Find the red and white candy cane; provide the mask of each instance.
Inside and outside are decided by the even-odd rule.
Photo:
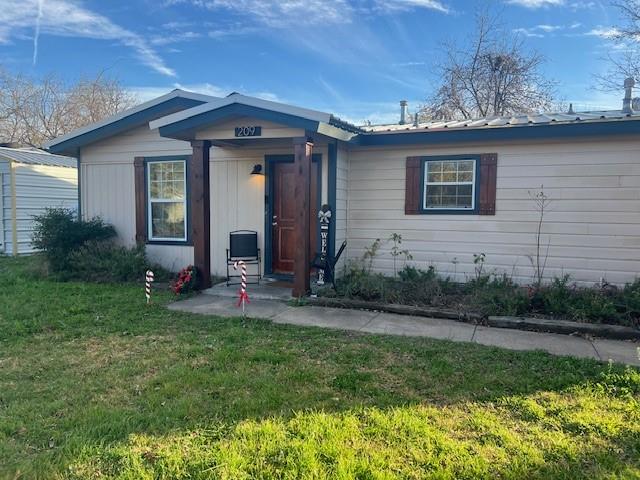
[[[246,292],[247,283],[247,279],[246,266],[245,261],[239,260],[234,262],[234,268],[236,271],[240,265],[241,271],[241,287],[239,293],[239,300],[237,306],[242,305],[243,315],[245,311],[245,303],[250,303],[249,298]]]
[[[151,270],[147,270],[146,273],[145,293],[146,297],[147,304],[151,303],[151,284],[154,280],[154,274]]]

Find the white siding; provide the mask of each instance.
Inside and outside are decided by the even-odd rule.
[[[133,161],[136,156],[151,157],[155,156],[188,155],[193,152],[189,143],[160,137],[157,130],[149,130],[145,125],[125,133],[97,142],[82,149],[81,154],[81,208],[84,219],[98,216],[115,227],[122,245],[131,246],[135,245],[135,198]],[[177,270],[193,262],[193,248],[189,246],[159,245],[148,245],[147,250],[150,259],[171,270]]]
[[[603,278],[616,284],[634,280],[640,269],[640,141],[627,139],[608,139],[601,141],[495,145],[353,149],[350,153],[348,223],[349,258],[358,259],[376,238],[386,239],[393,231],[403,235],[403,246],[413,254],[413,263],[422,268],[433,265],[442,273],[464,279],[473,274],[473,253],[485,253],[487,270],[511,275],[520,282],[531,282],[533,270],[528,256],[534,255],[537,213],[528,193],[538,191],[541,185],[552,201],[543,223],[543,250],[549,245],[546,278],[567,273],[580,283],[596,282]],[[487,153],[498,152],[496,216],[460,215],[404,215],[405,166],[406,156]],[[374,263],[376,270],[392,273],[392,258],[386,245]]]
[[[335,235],[335,253],[337,253],[343,241],[347,239],[348,215],[348,194],[349,152],[342,147],[338,147],[337,152],[336,192],[336,203],[335,207],[336,212]],[[343,253],[335,269],[339,271],[345,263],[346,258],[348,258],[349,242],[346,249]]]
[[[72,168],[13,163],[15,175],[16,227],[17,231],[17,254],[33,253],[34,249],[31,244],[33,228],[33,216],[42,214],[47,207],[77,209],[77,170]],[[0,202],[3,214],[2,228],[4,240],[4,251],[8,254],[13,254],[14,250],[12,230],[12,195],[11,176],[8,162],[4,162],[4,168],[0,169],[2,177],[2,194],[3,198]]]
[[[11,224],[10,220],[11,216],[10,203],[9,166],[8,161],[0,159],[0,254],[7,253],[6,248],[6,242],[7,236],[11,234]]]
[[[133,160],[137,156],[162,156],[192,154],[189,143],[160,137],[157,131],[150,131],[144,126],[97,143],[83,149],[81,153],[81,189],[82,213],[85,218],[100,216],[107,222],[114,225],[123,244],[130,246],[135,244],[135,200]],[[264,155],[281,154],[293,154],[293,145],[288,138],[280,147],[258,148],[246,147],[230,148],[212,147],[210,152],[211,224],[211,266],[213,275],[226,275],[226,253],[230,231],[242,229],[258,231],[259,245],[264,251],[265,195],[265,176],[249,175],[255,164],[264,165]],[[193,248],[189,246],[147,245],[147,251],[151,259],[172,270],[176,270],[193,262]],[[314,153],[323,154],[323,180],[327,177],[327,146],[314,147]],[[326,182],[323,182],[322,199],[326,202],[327,194]]]

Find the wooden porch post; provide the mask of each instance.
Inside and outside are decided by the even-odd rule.
[[[313,142],[306,137],[294,138],[294,156],[295,176],[294,195],[296,210],[295,235],[294,278],[292,297],[306,296],[310,290],[310,259],[309,255],[310,243],[310,228],[309,207],[310,201],[311,167],[313,148]]]
[[[211,259],[210,236],[210,167],[209,162],[211,142],[207,140],[195,140],[191,142],[193,151],[190,168],[191,234],[194,253],[194,264],[200,275],[200,283],[198,287],[202,289],[211,287]]]

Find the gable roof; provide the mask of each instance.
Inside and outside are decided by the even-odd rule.
[[[186,109],[218,99],[215,97],[176,89],[166,94],[126,110],[97,122],[75,130],[45,143],[44,147],[54,153],[63,153],[75,155],[78,148],[117,134],[137,126],[143,125],[156,118],[178,111]]]
[[[5,159],[11,162],[26,164],[73,168],[77,168],[76,159],[71,157],[51,154],[42,150],[31,148],[18,148],[0,147],[0,159]]]
[[[186,138],[197,129],[225,118],[241,116],[250,116],[272,121],[318,133],[343,140],[349,140],[356,134],[364,132],[360,128],[342,120],[329,113],[319,111],[243,95],[234,92],[225,98],[216,99],[210,102],[151,121],[149,125],[151,129],[159,129],[160,135],[175,138]]]

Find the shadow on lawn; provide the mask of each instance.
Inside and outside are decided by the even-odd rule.
[[[131,435],[144,433],[150,443],[163,438],[209,438],[206,428],[221,427],[220,445],[235,440],[240,449],[243,425],[251,431],[268,432],[271,416],[285,439],[294,439],[296,417],[318,420],[311,411],[325,411],[329,422],[350,419],[363,408],[376,407],[382,424],[397,409],[408,408],[408,417],[422,407],[442,412],[443,419],[457,416],[468,423],[508,397],[526,399],[548,395],[570,396],[587,382],[598,382],[610,367],[594,361],[552,356],[541,352],[515,352],[469,344],[415,338],[380,336],[272,324],[266,321],[224,319],[166,311],[167,295],[156,296],[158,304],[146,308],[140,286],[67,284],[19,279],[7,283],[0,295],[0,409],[0,457],[7,459],[0,472],[21,470],[26,477],[50,477],[78,460],[113,455],[115,465],[128,455],[140,455],[129,441]],[[588,454],[573,446],[575,455],[586,459],[608,449],[626,451],[640,448],[637,431],[629,436],[605,430],[607,443]],[[563,453],[562,439],[549,438],[544,451],[532,449],[530,454],[552,462],[556,461],[574,465],[571,455]],[[497,445],[493,426],[487,436],[474,436],[469,448],[490,440],[498,452],[487,452],[488,457],[510,454],[508,448]],[[551,432],[558,426],[534,415],[541,408],[532,407],[531,429],[541,424]],[[603,403],[589,401],[595,420],[608,412]],[[421,436],[415,435],[393,449],[405,453]],[[392,423],[382,429],[383,438],[402,437]],[[365,443],[362,451],[376,453],[377,443]],[[349,451],[346,435],[335,451]],[[506,405],[494,423],[511,415]],[[284,444],[285,451],[297,452],[301,445]],[[318,446],[318,455],[336,456]],[[425,422],[406,428],[422,431]],[[366,431],[354,431],[355,438],[366,436]],[[523,460],[523,472],[534,467]],[[438,434],[446,440],[447,426]],[[575,405],[578,412],[584,412],[585,405]],[[612,366],[612,372],[622,372],[622,367]],[[511,448],[521,444],[516,435]]]

